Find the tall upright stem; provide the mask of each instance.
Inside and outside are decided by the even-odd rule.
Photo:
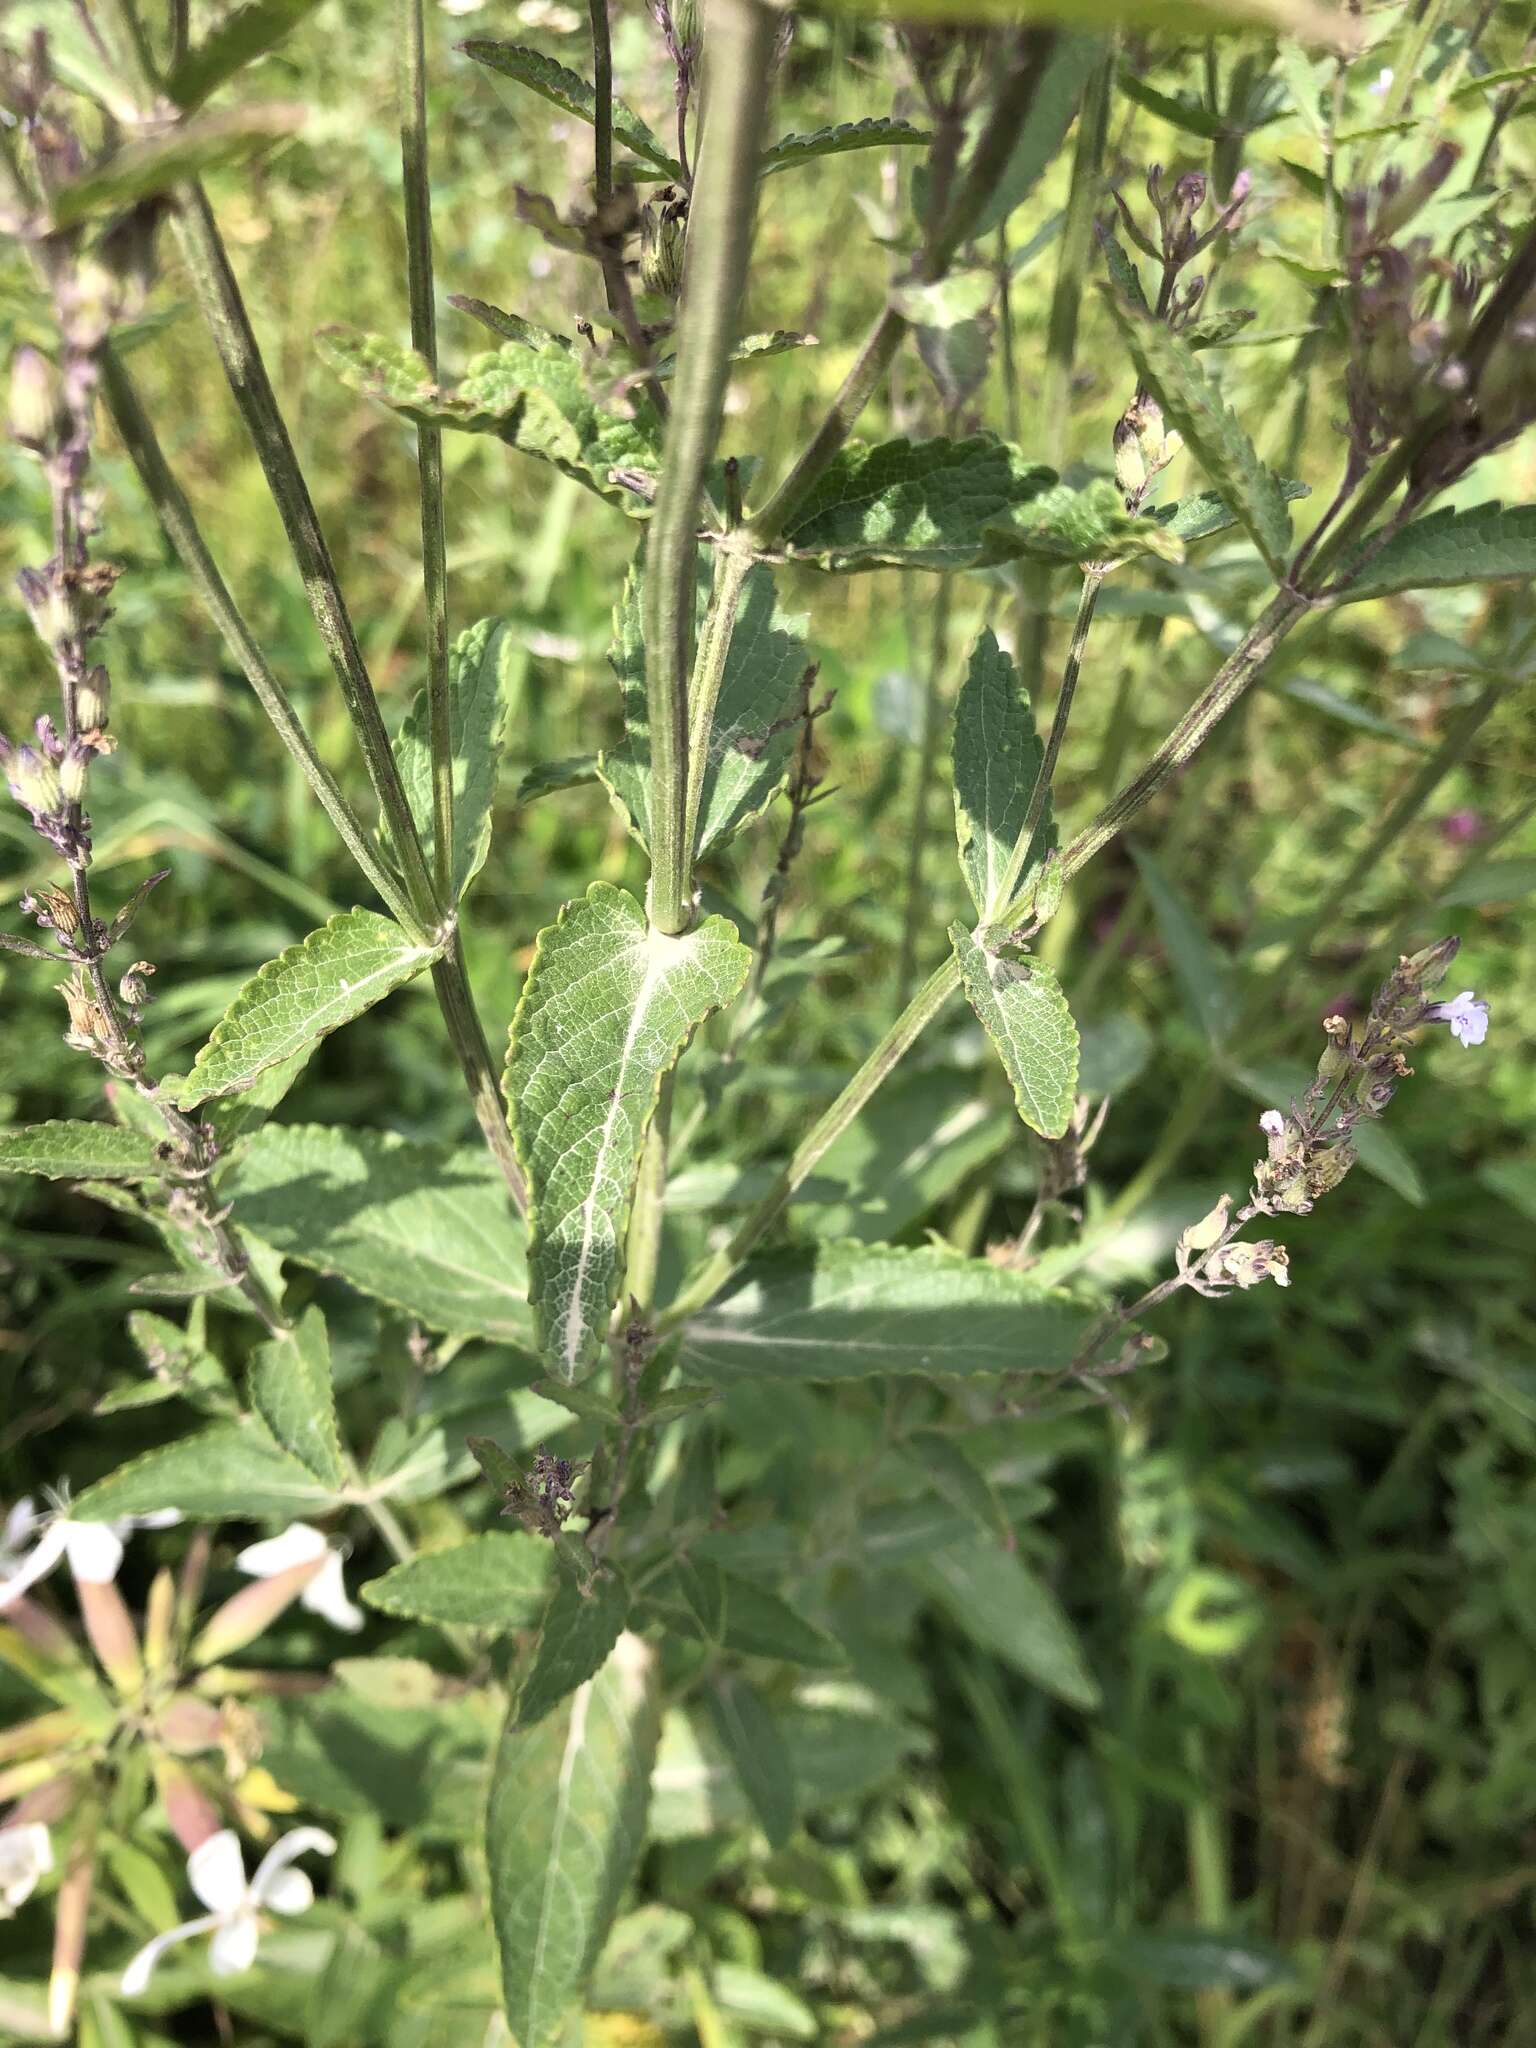
[[[999,907],[1009,901],[1026,869],[1028,855],[1051,797],[1054,777],[1069,720],[1086,645],[1106,569],[1103,564],[1089,564],[1085,570],[1072,637],[1050,729],[1021,830],[1007,864],[999,894]]]
[[[932,629],[914,781],[903,898],[903,920],[896,981],[898,1008],[904,1009],[911,997],[920,931],[930,918],[923,892],[923,871],[931,796],[937,768],[942,683],[948,642],[953,578],[948,573],[940,577],[933,610]]]
[[[773,20],[758,0],[710,0],[706,16],[707,106],[689,226],[671,415],[666,436],[662,478],[649,531],[644,600],[648,714],[652,778],[652,872],[649,914],[658,929],[672,934],[685,930],[692,916],[691,851],[687,835],[690,668],[692,663],[697,531],[707,472],[717,444],[729,364],[750,255],[754,198]]]

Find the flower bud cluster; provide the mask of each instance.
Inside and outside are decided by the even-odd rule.
[[[1245,169],[1236,176],[1225,202],[1204,229],[1196,224],[1209,199],[1208,180],[1203,172],[1190,171],[1166,187],[1164,167],[1155,163],[1148,169],[1145,186],[1157,222],[1156,231],[1142,227],[1118,190],[1113,195],[1123,228],[1135,247],[1161,264],[1163,274],[1156,313],[1176,330],[1188,324],[1204,294],[1206,280],[1201,276],[1191,277],[1180,287],[1178,274],[1205,252],[1221,235],[1237,232],[1251,189],[1251,176]]]

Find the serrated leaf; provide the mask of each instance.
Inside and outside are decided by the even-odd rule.
[[[949,931],[966,996],[1003,1062],[1022,1121],[1031,1129],[1052,1140],[1063,1136],[1070,1122],[1075,1099],[1079,1049],[1079,1034],[1054,972],[1040,960],[1015,958],[989,949],[957,922]]]
[[[835,572],[886,566],[937,569],[980,567],[1026,556],[1049,561],[1079,561],[1166,547],[1167,537],[1152,519],[1128,514],[1113,484],[1101,479],[1080,490],[1060,483],[1052,469],[1029,462],[1018,449],[986,433],[962,440],[892,441],[871,446],[854,442],[841,450],[793,517],[782,538],[791,555]]]
[[[249,1370],[250,1402],[266,1423],[278,1444],[298,1460],[324,1485],[334,1491],[345,1483],[345,1471],[338,1431],[328,1336],[323,1312],[317,1305],[309,1307],[296,1327],[256,1348]]]
[[[1088,1668],[1075,1630],[1053,1592],[1020,1558],[990,1543],[946,1545],[908,1568],[970,1638],[1066,1703],[1091,1712],[1099,1704],[1099,1689]]]
[[[176,1097],[181,1108],[191,1109],[209,1098],[238,1093],[268,1068],[293,1057],[359,1015],[428,966],[437,956],[437,949],[413,939],[391,919],[371,911],[356,909],[340,914],[265,965],[245,983],[198,1054]]]
[[[495,436],[517,451],[543,459],[636,519],[649,517],[651,496],[612,480],[615,470],[653,481],[660,471],[660,430],[652,406],[644,394],[631,395],[629,415],[606,410],[588,389],[582,361],[565,347],[506,342],[499,350],[474,358],[461,382],[451,390],[437,383],[424,360],[402,346],[333,326],[316,337],[320,352],[350,387],[420,424]]]
[[[634,1634],[623,1635],[600,1673],[530,1729],[509,1720],[493,1765],[486,1843],[492,1915],[498,1947],[507,2020],[520,2048],[561,2048],[568,2022],[581,2009],[582,1995],[641,1847],[661,1724],[655,1653]]]
[[[761,158],[760,170],[763,177],[825,157],[867,148],[919,145],[932,140],[929,133],[902,119],[891,117],[876,117],[824,127],[809,133],[785,135],[768,148]]]
[[[806,664],[805,618],[785,614],[778,608],[772,571],[762,563],[749,570],[742,590],[716,708],[700,803],[696,858],[717,849],[763,811],[781,784],[797,740],[798,728],[791,717]],[[650,846],[650,755],[643,630],[644,563],[635,561],[615,616],[615,638],[610,658],[624,700],[625,734],[621,744],[599,756],[598,774],[628,814],[637,838]],[[696,619],[701,623],[710,598],[711,562],[701,548],[696,586]]]
[[[1188,544],[1228,530],[1238,523],[1237,516],[1218,492],[1191,493],[1171,506],[1155,508],[1151,516],[1162,524],[1169,533]],[[1277,479],[1283,497],[1288,503],[1310,496],[1310,486],[1292,479]]]
[[[769,1258],[748,1267],[725,1296],[690,1320],[682,1334],[681,1361],[692,1374],[717,1383],[766,1378],[830,1381],[876,1374],[967,1375],[1058,1370],[1070,1363],[1094,1319],[1091,1306],[1025,1275],[931,1245],[915,1248],[831,1244]]]
[[[1188,94],[1166,95],[1149,86],[1130,63],[1122,61],[1117,69],[1116,82],[1119,91],[1135,103],[1182,131],[1208,141],[1228,133],[1225,117],[1214,113]]]
[[[201,105],[213,92],[283,39],[321,4],[321,0],[251,0],[235,8],[202,42],[185,53],[166,79],[164,90],[177,107],[189,111]]]
[[[514,800],[519,805],[528,804],[550,794],[599,781],[599,757],[593,753],[547,761],[536,765],[523,776],[516,789]]]
[[[732,364],[758,361],[819,344],[814,336],[790,330],[773,330],[741,337],[730,350],[728,359]],[[676,374],[676,357],[668,357],[655,364],[655,375],[659,381],[668,381]]]
[[[220,1183],[221,1197],[233,1203],[235,1219],[301,1264],[336,1276],[435,1329],[528,1346],[533,1322],[527,1306],[523,1227],[510,1213],[502,1180],[481,1147],[458,1150],[420,1144],[386,1133],[313,1126],[266,1125]]]
[[[1349,603],[1409,590],[1536,577],[1536,505],[1510,506],[1492,502],[1465,511],[1443,510],[1408,524],[1372,554],[1369,539],[1339,566],[1337,603]]]
[[[531,1534],[491,1531],[449,1548],[418,1556],[360,1587],[362,1601],[386,1614],[447,1627],[462,1626],[503,1633],[531,1626],[546,1606],[553,1555],[550,1544]]]
[[[302,108],[271,103],[187,119],[153,137],[124,144],[102,163],[56,186],[50,194],[49,209],[55,231],[63,232],[80,226],[91,219],[128,210],[139,203],[213,172],[248,160],[297,132],[305,119]]]
[[[566,113],[594,126],[596,116],[596,95],[593,86],[563,65],[537,51],[506,42],[476,38],[458,45],[464,54],[527,87]],[[621,100],[612,101],[613,136],[671,180],[682,177],[681,165],[661,147],[648,125]]]
[[[542,352],[554,347],[568,351],[573,345],[568,338],[488,302],[466,294],[448,294],[448,303],[486,326],[502,340],[517,342]]]
[[[1074,119],[1086,80],[1101,57],[1103,46],[1092,37],[1064,33],[1057,35],[1010,156],[971,237],[979,246],[1027,199],[1058,152]]]
[[[1150,853],[1133,845],[1132,851],[1142,883],[1148,894],[1175,977],[1190,1016],[1215,1047],[1223,1042],[1237,1020],[1239,1006],[1233,964],[1208,935],[1208,931],[1161,865]]]
[[[619,1288],[625,1227],[640,1154],[661,1083],[700,1021],[735,997],[746,977],[750,956],[726,918],[712,915],[685,936],[673,937],[651,930],[638,903],[625,892],[599,881],[540,935],[513,1023],[506,1083],[512,1133],[531,1188],[530,1293],[546,1361],[562,1379],[577,1379],[598,1352]]]
[[[737,1673],[720,1676],[706,1696],[717,1739],[731,1762],[748,1802],[772,1848],[782,1847],[793,1831],[796,1818],[796,1797],[792,1765],[776,1721],[759,1692]]]
[[[541,1620],[530,1666],[517,1695],[515,1726],[529,1728],[598,1672],[609,1657],[624,1628],[629,1612],[629,1592],[622,1578],[611,1569],[600,1573],[583,1589],[570,1574],[559,1574]]]
[[[1134,311],[1113,292],[1105,290],[1109,308],[1139,370],[1160,403],[1168,423],[1177,429],[1215,487],[1235,512],[1274,575],[1283,578],[1291,544],[1290,520],[1284,491],[1275,475],[1260,462],[1249,435],[1227,405],[1188,345],[1165,326]]]
[[[686,1633],[700,1634],[734,1653],[802,1664],[813,1669],[837,1669],[847,1662],[833,1638],[806,1620],[781,1597],[754,1581],[722,1569],[709,1556],[694,1554],[685,1566],[674,1567],[663,1582],[663,1592],[674,1594],[683,1607],[669,1609]],[[712,1581],[706,1619],[700,1613],[700,1591]],[[712,1624],[718,1612],[718,1639]]]
[[[36,1175],[52,1179],[134,1181],[161,1177],[165,1169],[154,1140],[144,1133],[116,1125],[74,1120],[60,1120],[0,1130],[0,1172]]]
[[[780,1715],[781,1732],[790,1755],[801,1814],[809,1814],[826,1808],[847,1809],[880,1785],[897,1778],[924,1740],[911,1723],[893,1714],[791,1704]],[[753,1816],[708,1721],[675,1708],[667,1717],[653,1784],[652,1835],[664,1842],[751,1824]]]
[[[984,629],[974,648],[956,704],[954,728],[954,802],[960,861],[977,913],[984,918],[998,918],[1058,840],[1049,798],[1017,882],[1009,888],[1007,870],[1026,817],[1044,754],[1029,701],[1010,656],[1000,648],[990,629]]]
[[[519,648],[506,622],[487,618],[457,637],[449,653],[448,676],[454,799],[451,870],[454,901],[460,902],[486,860],[490,844],[492,810],[507,718],[521,669]],[[429,701],[427,691],[420,691],[394,743],[394,753],[419,836],[431,860],[435,837]]]
[[[227,1155],[240,1140],[250,1135],[264,1124],[274,1109],[279,1106],[305,1069],[316,1047],[307,1044],[287,1059],[265,1069],[254,1082],[237,1096],[224,1097],[206,1106],[202,1117],[214,1130],[221,1154]]]
[[[240,1422],[221,1423],[144,1454],[79,1494],[70,1510],[79,1519],[99,1521],[175,1508],[190,1519],[216,1521],[228,1518],[305,1517],[335,1506],[338,1494],[277,1443],[263,1421],[253,1417]]]

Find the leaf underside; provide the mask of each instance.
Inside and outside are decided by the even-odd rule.
[[[967,999],[1003,1062],[1021,1118],[1030,1129],[1049,1139],[1061,1138],[1070,1123],[1075,1098],[1079,1049],[1078,1031],[1055,974],[1044,963],[1034,959],[1017,960],[989,949],[958,923],[949,930]]]

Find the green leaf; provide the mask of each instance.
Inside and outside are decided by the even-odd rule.
[[[300,1264],[334,1275],[436,1329],[528,1346],[533,1330],[526,1298],[523,1227],[509,1210],[503,1181],[481,1147],[456,1150],[420,1144],[386,1133],[312,1126],[267,1125],[253,1137],[241,1158],[221,1181],[220,1195],[233,1202],[236,1219]]]
[[[436,382],[422,358],[391,342],[332,326],[316,337],[320,352],[348,386],[422,425],[493,435],[520,452],[548,462],[636,519],[648,517],[660,464],[660,427],[649,400],[641,393],[630,397],[631,417],[605,410],[588,389],[584,361],[559,343],[539,346],[512,341],[473,359],[463,380],[451,391]],[[638,478],[642,490],[613,480],[615,470]]]
[[[505,621],[486,619],[457,637],[448,657],[448,688],[452,744],[454,809],[451,869],[454,900],[459,902],[483,866],[490,847],[492,809],[505,730],[515,689],[522,672],[522,652]],[[428,691],[420,691],[394,743],[395,756],[418,833],[431,860],[435,833]]]
[[[1226,405],[1189,346],[1162,324],[1129,308],[1111,289],[1104,293],[1112,314],[1142,376],[1159,401],[1169,424],[1177,429],[1207,475],[1244,525],[1274,576],[1283,578],[1291,545],[1290,519],[1280,481],[1260,462],[1248,434]]]
[[[154,1140],[138,1131],[111,1124],[62,1120],[0,1130],[0,1172],[37,1175],[52,1179],[135,1181],[160,1177],[165,1171]]]
[[[1079,1033],[1054,972],[1039,959],[1017,959],[987,948],[957,922],[949,930],[967,998],[1003,1062],[1022,1121],[1047,1139],[1061,1138],[1069,1125],[1075,1099],[1079,1049]]]
[[[738,2027],[782,2040],[816,2041],[821,2035],[821,2027],[815,2013],[799,1996],[756,1969],[737,1963],[722,1961],[715,1964],[710,1979],[710,1991],[722,2015],[734,2021]]]
[[[1369,538],[1341,564],[1335,581],[1338,603],[1350,603],[1410,590],[1536,577],[1536,505],[1510,506],[1492,502],[1463,511],[1447,509],[1408,524],[1373,553]]]
[[[918,22],[968,27],[982,21],[1015,24],[1022,20],[1067,21],[1073,28],[1143,27],[1187,36],[1221,28],[1256,28],[1333,49],[1350,49],[1354,40],[1350,27],[1334,9],[1315,0],[833,0],[838,11]]]
[[[619,1290],[626,1222],[640,1154],[661,1083],[700,1021],[735,997],[746,977],[750,956],[726,918],[712,915],[684,936],[672,937],[652,930],[632,896],[599,881],[540,935],[514,1020],[505,1083],[512,1133],[531,1188],[530,1294],[547,1363],[563,1379],[575,1380],[598,1353]]]
[[[837,572],[888,565],[939,570],[983,566],[1026,556],[1053,562],[1072,562],[1176,546],[1153,519],[1128,514],[1115,485],[1101,479],[1080,490],[1061,484],[1051,469],[1029,462],[1018,449],[986,433],[963,440],[893,441],[872,445],[851,442],[836,457],[793,517],[782,539],[790,554]]]
[[[945,1546],[908,1568],[964,1633],[1050,1693],[1074,1706],[1090,1712],[1099,1704],[1100,1690],[1087,1666],[1077,1635],[1054,1594],[1020,1558],[991,1543]]]
[[[506,2017],[520,2048],[560,2048],[641,1847],[661,1723],[654,1654],[637,1636],[623,1635],[600,1673],[530,1729],[510,1718],[493,1765],[486,1842],[492,1915],[499,1950]]]
[[[202,42],[185,53],[172,70],[163,87],[168,97],[184,111],[195,109],[237,73],[274,47],[320,5],[322,0],[247,0],[247,4],[237,6]]]
[[[790,1757],[798,1804],[802,1816],[829,1808],[845,1810],[884,1783],[898,1779],[923,1741],[910,1722],[891,1714],[791,1704],[779,1716],[781,1732]],[[710,1722],[675,1709],[667,1714],[653,1790],[652,1833],[661,1842],[703,1835],[755,1821],[730,1762],[719,1747]]]
[[[1151,516],[1162,524],[1168,532],[1186,544],[1216,535],[1238,524],[1237,516],[1220,494],[1212,492],[1190,494],[1172,505],[1155,509]],[[1310,496],[1310,486],[1294,480],[1278,479],[1279,487],[1287,503]]]
[[[1224,1989],[1249,1994],[1298,1977],[1296,1967],[1281,1950],[1216,1930],[1193,1928],[1125,1932],[1112,1938],[1109,1953],[1115,1965],[1143,1981],[1176,1990]]]
[[[759,1693],[739,1674],[722,1675],[706,1695],[717,1738],[735,1770],[747,1800],[772,1848],[781,1848],[793,1832],[796,1818],[796,1797],[792,1766],[777,1722]]]
[[[80,226],[92,218],[123,212],[142,202],[220,169],[250,160],[298,131],[305,117],[301,108],[271,103],[187,119],[153,137],[125,144],[100,164],[54,187],[48,203],[54,229],[61,232]]]
[[[1151,854],[1133,844],[1131,851],[1153,909],[1174,975],[1190,1016],[1215,1047],[1223,1043],[1237,1020],[1239,1005],[1233,964],[1211,938],[1182,893]]]
[[[346,1482],[337,1424],[329,1344],[324,1314],[318,1306],[311,1306],[294,1329],[256,1348],[249,1370],[250,1400],[280,1446],[295,1457],[325,1486],[336,1491]]]
[[[663,1587],[683,1602],[683,1610],[672,1609],[685,1633],[699,1633],[738,1654],[791,1662],[819,1669],[840,1669],[847,1661],[837,1644],[773,1592],[751,1580],[721,1569],[711,1558],[698,1553],[668,1574]]]
[[[393,920],[371,911],[355,909],[340,914],[260,968],[239,992],[197,1057],[176,1098],[183,1109],[193,1108],[208,1098],[238,1093],[269,1067],[290,1059],[357,1016],[432,963],[438,950],[412,939]]]
[[[303,1046],[287,1059],[267,1068],[237,1096],[226,1097],[206,1105],[202,1118],[213,1128],[222,1154],[230,1153],[235,1145],[261,1127],[295,1084],[313,1055],[315,1045]]]
[[[599,755],[585,754],[577,756],[554,759],[537,764],[526,772],[517,787],[513,801],[520,805],[531,803],[549,794],[596,782],[599,778]]]
[[[1086,81],[1102,53],[1102,45],[1091,37],[1060,32],[1056,38],[1006,166],[973,231],[972,239],[980,246],[1027,199],[1058,152],[1074,119]]]
[[[596,117],[596,95],[593,86],[563,65],[535,50],[502,41],[474,38],[457,45],[464,54],[527,87],[568,114],[594,126]],[[614,137],[670,179],[682,178],[681,165],[663,149],[645,122],[619,99],[612,100],[612,121]]]
[[[716,1383],[766,1378],[831,1381],[883,1373],[959,1376],[1059,1370],[1071,1362],[1094,1317],[1090,1306],[1021,1274],[932,1245],[909,1249],[885,1246],[826,1245],[769,1258],[747,1268],[728,1294],[691,1320],[683,1332],[681,1358],[688,1371]]]
[[[809,1181],[797,1190],[792,1222],[796,1229],[829,1240],[844,1238],[875,1244],[896,1241],[996,1157],[1014,1138],[1010,1125],[979,1093],[973,1076],[950,1069],[934,1069],[895,1076],[828,1150],[822,1163],[823,1191]]]
[[[1025,820],[1044,755],[1030,704],[1010,656],[1000,648],[990,629],[984,629],[976,644],[956,703],[954,727],[954,803],[960,862],[976,910],[982,918],[1000,918],[1011,895],[1018,892],[1058,840],[1049,797],[1018,882],[1008,890],[1006,871]]]
[[[1491,905],[1513,904],[1536,889],[1536,857],[1526,856],[1485,861],[1456,876],[1440,894],[1439,903],[1444,906],[1485,908]]]
[[[82,1519],[102,1521],[174,1508],[191,1519],[215,1521],[227,1518],[302,1517],[336,1505],[338,1494],[277,1443],[263,1421],[253,1418],[237,1423],[222,1423],[142,1455],[78,1495],[71,1512]]]
[[[360,1588],[362,1601],[387,1614],[448,1627],[463,1626],[502,1633],[531,1626],[545,1607],[552,1556],[551,1546],[536,1536],[492,1530],[448,1549],[430,1552],[405,1562]]]
[[[629,1609],[629,1592],[622,1578],[613,1570],[604,1570],[584,1589],[569,1574],[558,1575],[541,1621],[531,1663],[516,1699],[516,1727],[531,1727],[598,1672],[610,1656],[625,1626]]]
[[[1188,94],[1166,95],[1149,86],[1130,63],[1122,61],[1117,68],[1116,83],[1119,91],[1135,103],[1182,131],[1208,141],[1219,138],[1228,132],[1225,117],[1214,113]]]
[[[701,797],[696,856],[701,858],[725,843],[763,811],[781,784],[796,744],[798,728],[792,716],[806,664],[805,617],[787,615],[778,608],[772,570],[758,563],[749,571],[741,594],[715,712]],[[599,756],[598,774],[627,813],[639,841],[649,847],[651,777],[643,631],[643,563],[635,562],[615,615],[615,641],[610,657],[623,697],[625,728],[623,743]],[[702,623],[710,592],[711,568],[707,550],[699,550],[696,621]]]
[[[868,148],[919,145],[931,141],[931,135],[908,121],[893,117],[873,117],[821,128],[805,134],[791,134],[780,138],[764,152],[759,166],[763,177],[825,157]]]

